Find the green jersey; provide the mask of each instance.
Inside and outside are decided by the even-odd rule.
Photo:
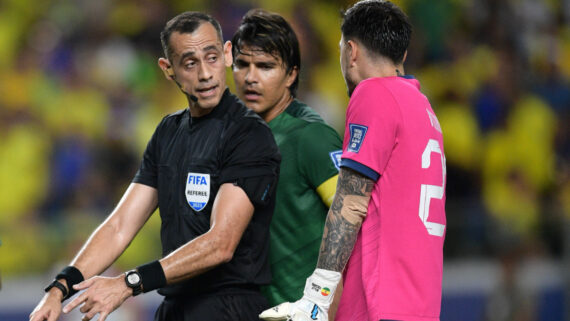
[[[326,216],[335,191],[343,142],[336,131],[326,124],[318,114],[305,104],[294,100],[284,112],[269,122],[269,124],[281,153],[282,158],[277,189],[276,205],[270,228],[270,251],[269,258],[272,274],[272,283],[262,289],[270,304],[275,305],[284,301],[292,301],[301,298],[306,279],[315,270]]]

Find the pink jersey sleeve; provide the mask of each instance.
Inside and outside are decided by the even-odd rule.
[[[348,106],[344,139],[343,144],[342,165],[353,169],[375,180],[382,174],[396,142],[396,133],[401,116],[391,93],[381,84],[372,80],[365,80],[360,83],[353,93]],[[370,117],[373,115],[381,115],[381,117]]]

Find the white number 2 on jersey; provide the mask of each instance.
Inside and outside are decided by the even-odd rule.
[[[439,153],[441,157],[442,167],[442,175],[443,177],[442,186],[434,185],[422,184],[421,189],[419,209],[419,216],[426,228],[428,233],[435,236],[443,237],[445,229],[445,225],[428,221],[431,198],[438,199],[442,199],[444,192],[444,187],[446,176],[446,164],[445,157],[441,150],[439,142],[433,139],[430,139],[422,155],[422,168],[426,169],[430,167],[431,159],[431,153],[434,152]]]

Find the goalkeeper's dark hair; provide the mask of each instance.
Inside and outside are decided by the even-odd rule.
[[[172,49],[169,41],[172,33],[177,32],[184,34],[185,33],[192,33],[200,27],[204,23],[210,23],[215,28],[221,43],[223,43],[222,29],[218,21],[214,18],[206,13],[189,11],[180,14],[169,20],[160,34],[161,43],[166,58],[170,59],[172,53]]]
[[[241,50],[246,46],[254,50],[258,50],[272,55],[277,58],[281,58],[287,73],[291,72],[296,67],[300,72],[301,62],[299,44],[296,34],[287,21],[280,15],[261,9],[252,9],[245,14],[237,30],[232,39],[232,51],[234,60],[238,54],[243,54]],[[299,81],[299,73],[290,88],[290,94],[295,98]]]
[[[402,63],[405,53],[409,45],[411,37],[412,29],[411,23],[405,13],[398,7],[389,1],[375,0],[364,0],[358,2],[342,14],[343,21],[341,27],[342,34],[345,40],[356,40],[363,44],[371,53],[384,56],[392,60],[394,64],[398,64]]]

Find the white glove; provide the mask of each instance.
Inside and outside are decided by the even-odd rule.
[[[286,302],[270,309],[264,311],[259,315],[260,319],[271,321],[283,321],[287,320],[296,321],[311,321],[315,320],[322,321],[328,321],[328,310],[332,302],[336,288],[341,277],[341,273],[333,271],[321,269],[316,269],[312,275],[307,279],[304,291],[304,296],[299,300],[293,303]]]

